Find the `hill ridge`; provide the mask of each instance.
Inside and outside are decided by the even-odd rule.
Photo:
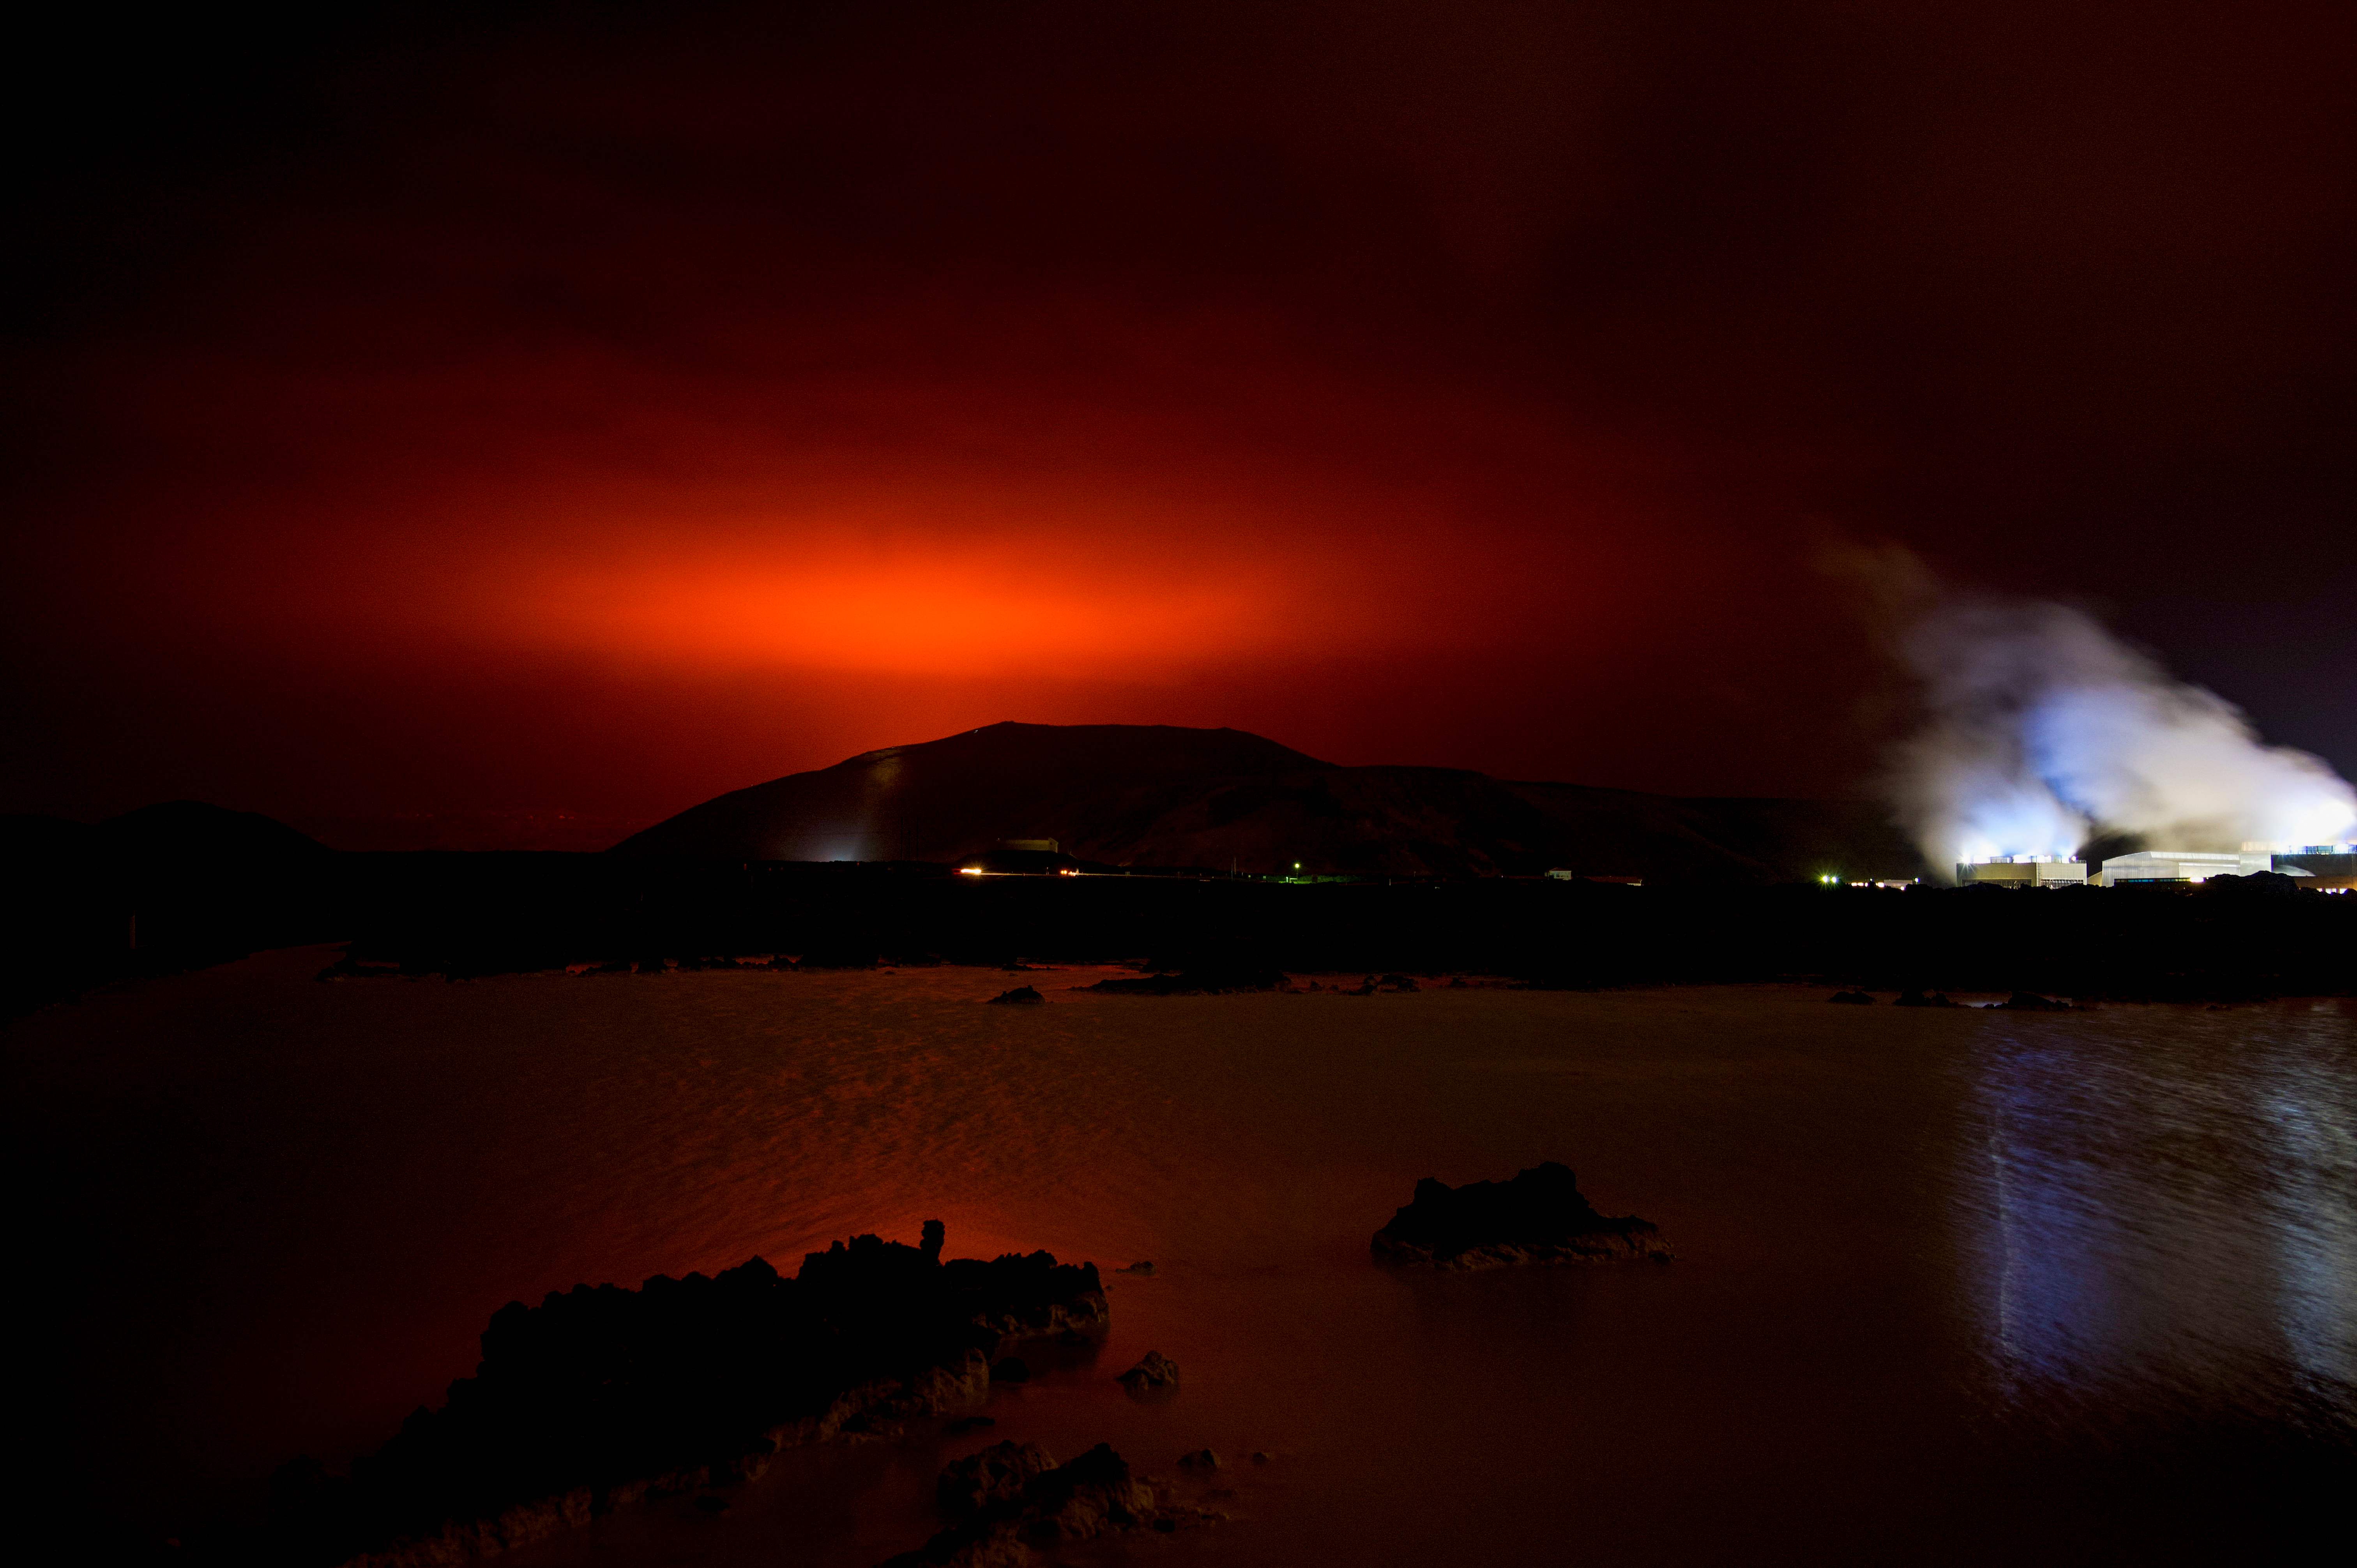
[[[1858,803],[1741,799],[1695,800],[1550,781],[1501,780],[1476,770],[1419,764],[1334,765],[1233,726],[1030,725],[1008,720],[928,741],[889,746],[719,795],[620,842],[611,853],[725,860],[960,860],[1012,839],[1055,838],[1069,854],[1114,865],[1412,876],[1535,875],[1555,868],[1706,885],[1799,880],[1833,866],[1867,875],[1920,875],[1916,854],[1876,808]]]

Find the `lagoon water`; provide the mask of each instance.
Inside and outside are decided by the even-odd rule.
[[[1818,990],[1758,987],[1579,993],[1481,989],[1154,999],[1075,993],[1097,971],[1035,973],[1046,1007],[982,1006],[1015,978],[983,969],[314,983],[331,951],[305,949],[146,984],[17,1021],[0,1034],[56,1391],[61,1497],[137,1536],[252,1500],[257,1479],[297,1451],[348,1461],[473,1365],[475,1335],[501,1303],[573,1285],[799,1255],[860,1230],[913,1240],[924,1219],[945,1220],[952,1256],[1039,1247],[1110,1268],[1150,1258],[1155,1276],[1110,1275],[1114,1332],[1102,1354],[993,1393],[994,1430],[798,1455],[714,1514],[665,1503],[502,1558],[512,1564],[872,1563],[929,1533],[924,1498],[942,1458],[1009,1436],[1066,1455],[1104,1439],[1152,1473],[1206,1444],[1223,1455],[1224,1525],[1083,1553],[1097,1561],[1254,1563],[2206,1560],[2262,1555],[2339,1520],[2357,1468],[2357,1003],[2298,1001],[2222,1011],[2130,1006],[2058,1015],[1826,1007]],[[1365,1243],[1420,1176],[1500,1177],[1547,1157],[1570,1163],[1601,1208],[1654,1219],[1679,1252],[1676,1264],[1437,1275],[1375,1267]],[[1109,1379],[1149,1348],[1181,1364],[1178,1397],[1138,1405]]]

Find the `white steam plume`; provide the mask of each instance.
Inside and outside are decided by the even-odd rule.
[[[2357,826],[2357,791],[2312,755],[2262,744],[2241,712],[2213,693],[2173,681],[2154,660],[2121,643],[2085,613],[2056,604],[1985,601],[1942,604],[1917,619],[1902,646],[1928,701],[1929,723],[1901,749],[1892,784],[1901,818],[1934,867],[1996,855],[2071,855],[2093,831],[2135,834],[2161,848],[2233,850],[2250,841],[2314,843],[2340,840]]]

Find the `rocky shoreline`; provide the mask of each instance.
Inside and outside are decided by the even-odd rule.
[[[454,1382],[441,1408],[414,1412],[393,1440],[339,1478],[303,1460],[280,1471],[265,1541],[227,1557],[356,1568],[457,1568],[653,1498],[752,1478],[781,1451],[813,1444],[896,1436],[908,1422],[978,1403],[988,1391],[991,1363],[1027,1340],[1102,1335],[1110,1312],[1094,1264],[1061,1265],[1048,1252],[942,1262],[942,1227],[931,1221],[919,1248],[863,1235],[807,1257],[791,1278],[758,1258],[714,1276],[655,1277],[636,1292],[609,1284],[550,1294],[537,1308],[512,1302],[491,1318],[475,1376]]]
[[[1135,1475],[1125,1458],[1103,1443],[1061,1466],[1039,1445],[1003,1442],[946,1466],[937,1484],[936,1504],[947,1524],[921,1547],[888,1559],[882,1568],[1021,1568],[1040,1561],[1040,1552],[1109,1535],[1143,1530],[1168,1534],[1189,1524],[1213,1522],[1226,1516],[1178,1501],[1168,1485]]]

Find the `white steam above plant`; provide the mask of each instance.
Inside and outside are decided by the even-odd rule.
[[[1901,819],[1933,865],[2009,857],[2069,858],[2095,833],[2127,834],[2187,851],[2309,846],[2345,840],[2357,829],[2357,790],[2313,755],[2263,744],[2239,709],[2210,691],[2176,682],[2150,658],[2123,644],[2087,614],[2058,604],[1980,600],[1940,605],[1914,622],[1903,648],[1929,705],[1926,725],[1901,750],[1891,783]]]

